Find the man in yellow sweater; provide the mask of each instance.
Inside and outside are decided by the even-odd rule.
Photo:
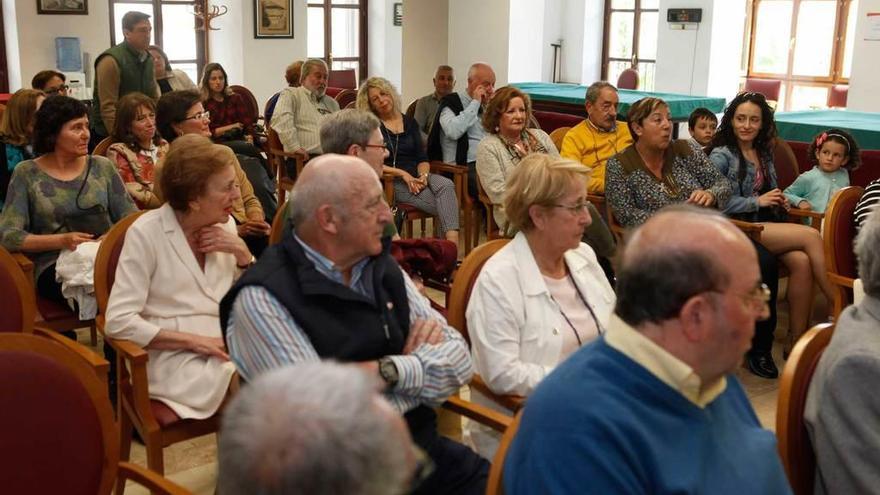
[[[575,160],[593,169],[588,185],[588,193],[604,194],[605,186],[605,165],[607,160],[633,143],[627,125],[616,121],[619,98],[616,88],[608,82],[600,81],[589,86],[586,93],[585,105],[588,118],[573,128],[565,135],[560,152],[563,157]]]

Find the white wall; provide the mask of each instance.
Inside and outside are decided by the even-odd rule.
[[[2,0],[2,13],[4,21],[4,38],[6,50],[7,66],[7,77],[10,90],[13,92],[21,87],[21,64],[19,51],[17,22],[9,22],[16,19],[16,9],[14,0]]]
[[[601,79],[602,53],[604,21],[604,4],[601,0],[588,1],[584,11],[583,36],[583,44],[581,45],[582,63],[579,82],[588,85]]]
[[[508,30],[509,34],[507,82],[515,82],[542,81],[544,47],[545,15],[545,0],[509,0],[509,15]],[[487,33],[486,39],[495,35]],[[495,67],[497,77],[499,68]]]
[[[466,83],[467,68],[473,63],[478,61],[490,64],[496,73],[496,87],[505,86],[508,80],[509,29],[510,5],[508,0],[483,0],[479,1],[463,0],[449,0],[448,43],[449,63],[455,70],[458,81],[457,89],[462,89]],[[516,37],[523,33],[514,33]]]
[[[870,12],[880,12],[880,0],[859,0],[855,42],[853,49],[853,58],[847,104],[847,109],[870,112],[880,112],[880,98],[876,92],[880,86],[880,71],[877,66],[878,58],[880,51],[880,41],[871,41],[865,40],[868,26],[866,14]]]
[[[553,65],[554,61],[552,44],[561,42],[563,35],[563,12],[564,0],[544,0],[544,19],[541,52],[542,52],[541,77],[538,81],[544,81],[548,82],[552,81]],[[562,74],[557,73],[557,79]]]
[[[386,78],[401,91],[402,82],[401,77],[402,53],[402,26],[393,26],[393,4],[400,0],[374,0],[369,3],[368,17],[369,21],[368,34],[368,71],[371,76],[380,76]]]
[[[432,79],[438,65],[448,64],[448,30],[449,8],[448,0],[404,0],[403,10],[404,14],[402,30],[402,67],[407,68],[402,73],[401,90],[403,94],[403,105],[407,105],[412,100],[434,91]],[[466,73],[457,72],[456,77],[462,81],[456,82],[456,88],[462,87]]]

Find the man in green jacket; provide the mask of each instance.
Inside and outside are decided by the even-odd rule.
[[[140,92],[155,98],[159,97],[159,89],[154,77],[152,58],[147,50],[150,44],[152,29],[148,14],[131,10],[122,17],[124,42],[110,48],[97,57],[95,61],[94,97],[90,119],[92,136],[90,149],[112,132],[115,121],[117,100],[126,94],[133,92]]]

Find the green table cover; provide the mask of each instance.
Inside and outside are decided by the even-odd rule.
[[[818,134],[830,128],[838,128],[848,131],[855,139],[861,149],[866,150],[880,150],[880,113],[873,113],[842,110],[811,110],[803,111],[777,113],[775,117],[779,135],[787,141],[809,142]]]
[[[619,115],[625,115],[633,103],[645,97],[655,97],[663,99],[669,106],[672,119],[677,122],[686,121],[691,113],[698,107],[704,107],[716,113],[721,113],[725,105],[725,98],[694,96],[679,94],[641,91],[620,89],[618,90],[620,102],[618,108]],[[511,84],[529,95],[533,101],[544,101],[576,105],[583,108],[587,86],[571,84],[562,84],[531,82]]]

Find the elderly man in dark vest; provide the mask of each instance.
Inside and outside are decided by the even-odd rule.
[[[122,17],[122,25],[124,41],[100,54],[95,61],[95,76],[93,89],[94,93],[90,119],[92,129],[90,149],[102,139],[108,136],[114,125],[116,114],[116,106],[118,99],[129,93],[139,92],[158,99],[160,92],[154,76],[153,61],[148,51],[152,29],[148,14],[131,10]]]
[[[464,446],[437,434],[435,407],[469,381],[473,371],[468,348],[461,335],[438,314],[389,254],[389,239],[382,234],[392,217],[376,172],[360,158],[327,153],[310,161],[296,182],[291,197],[291,220],[295,229],[278,244],[266,250],[258,263],[248,270],[220,303],[220,316],[230,356],[244,379],[248,381],[271,369],[294,363],[327,359],[357,363],[383,380],[387,398],[404,417],[415,442],[427,452],[435,466],[434,472],[414,494],[483,494],[488,474],[488,462]]]

